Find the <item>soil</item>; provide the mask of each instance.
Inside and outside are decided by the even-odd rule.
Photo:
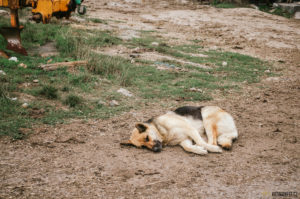
[[[146,149],[137,149],[133,147],[120,147],[120,141],[128,138],[135,123],[163,113],[169,109],[188,104],[187,102],[165,101],[166,106],[162,107],[154,104],[146,104],[144,109],[131,111],[106,120],[72,120],[68,123],[54,126],[40,126],[25,140],[13,141],[5,137],[0,139],[0,198],[229,198],[272,198],[272,192],[280,191],[289,192],[299,192],[300,184],[300,136],[299,132],[300,122],[300,70],[300,21],[267,14],[250,8],[220,9],[183,2],[158,1],[142,2],[132,0],[111,2],[86,0],[85,4],[89,6],[89,16],[109,20],[114,24],[110,27],[124,36],[137,35],[139,30],[155,30],[174,43],[187,42],[193,39],[201,40],[204,48],[217,48],[250,55],[272,62],[274,66],[273,70],[280,73],[279,77],[266,78],[259,83],[246,85],[239,91],[232,91],[225,96],[216,94],[213,101],[188,103],[194,105],[218,105],[231,113],[235,119],[239,132],[239,136],[231,151],[225,151],[221,154],[210,153],[204,156],[195,155],[184,151],[178,146],[164,148],[161,153],[154,153]]]

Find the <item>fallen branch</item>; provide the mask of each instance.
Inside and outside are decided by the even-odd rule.
[[[73,61],[71,62],[62,62],[50,64],[46,64],[39,66],[41,68],[46,71],[50,71],[55,70],[62,67],[73,67],[79,65],[85,65],[89,62],[85,61]]]

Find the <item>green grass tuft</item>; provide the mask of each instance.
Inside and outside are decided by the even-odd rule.
[[[82,99],[79,97],[75,95],[71,94],[72,95],[68,95],[64,102],[64,104],[71,106],[69,107],[74,107],[82,103]]]

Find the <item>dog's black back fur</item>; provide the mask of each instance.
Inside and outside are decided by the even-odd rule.
[[[186,106],[178,108],[174,111],[174,112],[179,115],[184,116],[192,116],[194,119],[203,120],[201,112],[201,108],[202,110],[203,106],[198,107],[192,106]]]

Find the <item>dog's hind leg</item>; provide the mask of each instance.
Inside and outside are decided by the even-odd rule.
[[[204,126],[205,130],[208,140],[208,144],[217,145],[217,141],[218,133],[217,125],[216,124],[212,124],[209,120],[209,122],[204,122]]]
[[[183,147],[183,148],[185,151],[195,153],[200,155],[204,155],[208,153],[207,150],[206,150],[202,147],[197,145],[193,145],[192,141],[189,139],[187,139],[183,141],[179,144]]]
[[[195,129],[189,129],[189,131],[187,133],[188,136],[195,141],[196,144],[203,147],[209,151],[212,152],[221,153],[222,151],[221,147],[219,147],[219,146],[206,143],[199,134],[197,130]]]

